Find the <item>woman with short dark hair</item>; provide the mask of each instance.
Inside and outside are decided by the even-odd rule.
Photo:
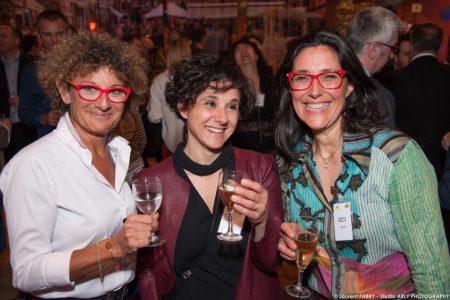
[[[253,96],[246,80],[232,61],[213,55],[200,54],[179,62],[169,77],[166,92],[166,102],[187,125],[187,141],[179,145],[171,157],[152,168],[143,170],[136,177],[157,176],[161,179],[164,197],[160,209],[159,232],[167,241],[164,247],[154,248],[149,255],[139,255],[139,268],[138,272],[140,297],[144,300],[163,299],[282,299],[280,284],[276,276],[279,260],[276,247],[282,216],[280,185],[272,156],[232,147],[228,142],[236,127],[239,118],[250,112]],[[241,170],[248,174],[248,179],[243,179],[231,198],[234,203],[234,224],[240,228],[242,240],[232,244],[218,240],[217,235],[222,225],[227,223],[223,217],[224,209],[217,192],[221,171],[226,169]]]

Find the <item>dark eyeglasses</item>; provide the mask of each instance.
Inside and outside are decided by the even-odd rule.
[[[319,73],[314,75],[303,72],[291,72],[287,74],[289,84],[291,91],[300,91],[307,90],[311,86],[314,79],[316,79],[322,88],[327,89],[339,89],[342,85],[343,79],[347,73],[345,70],[337,70],[335,71],[331,71]]]
[[[67,81],[72,87],[76,89],[78,96],[82,99],[88,101],[95,101],[99,99],[104,92],[107,96],[107,98],[110,102],[117,103],[122,103],[126,101],[129,97],[131,93],[131,88],[127,87],[112,87],[105,89],[99,87],[99,86],[92,84],[80,84],[74,83],[70,81]]]
[[[381,45],[383,45],[390,48],[393,52],[398,52],[399,50],[399,48],[398,47],[383,43],[379,42],[374,42]]]

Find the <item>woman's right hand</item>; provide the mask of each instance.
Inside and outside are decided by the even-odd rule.
[[[112,237],[113,241],[113,257],[120,258],[135,252],[139,249],[148,245],[153,231],[157,230],[159,225],[158,222],[159,214],[157,213],[151,215],[133,214],[128,216],[121,230],[116,235]],[[114,246],[117,245],[117,248]]]
[[[300,231],[301,229],[298,224],[285,222],[281,226],[281,237],[278,244],[278,249],[280,253],[283,258],[290,261],[295,260],[297,247],[294,241],[295,233]]]

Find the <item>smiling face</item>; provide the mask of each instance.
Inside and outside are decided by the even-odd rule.
[[[224,92],[216,90],[212,88],[208,88],[198,96],[194,105],[186,110],[180,108],[180,113],[185,120],[186,118],[188,136],[187,141],[186,150],[189,154],[200,153],[208,153],[219,154],[222,150],[226,141],[228,140],[235,130],[238,122],[239,112],[240,95],[237,89],[230,89]],[[211,86],[215,86],[215,83],[211,83]]]
[[[300,119],[311,129],[314,134],[333,131],[340,132],[342,120],[342,114],[345,104],[345,99],[353,90],[353,86],[347,83],[347,79],[344,77],[341,87],[336,89],[325,89],[321,87],[317,80],[313,80],[312,84],[307,90],[301,91],[291,91],[293,106],[294,110]],[[323,45],[315,47],[305,48],[295,57],[292,72],[303,72],[315,75],[322,72],[330,71],[334,71],[342,69],[337,55],[333,49]]]
[[[80,98],[75,88],[71,87],[68,91],[59,87],[63,101],[70,106],[69,111],[72,123],[78,134],[83,141],[91,138],[106,137],[111,130],[116,126],[120,119],[124,109],[125,103],[113,103],[108,100],[106,93],[102,94],[100,98],[95,101],[88,101]],[[84,76],[76,76],[70,81],[76,84],[92,84],[104,89],[112,87],[124,87],[123,82],[117,78],[113,71],[107,67],[102,67],[97,71]]]
[[[236,47],[234,51],[234,56],[237,64],[240,66],[253,63],[256,64],[258,58],[253,47],[245,43],[241,43],[236,46]]]

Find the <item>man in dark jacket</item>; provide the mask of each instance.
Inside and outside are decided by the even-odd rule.
[[[5,150],[5,159],[7,161],[16,153],[35,139],[35,130],[23,124],[18,116],[18,111],[21,100],[19,96],[19,82],[23,72],[24,67],[31,59],[20,52],[19,48],[20,42],[20,33],[9,25],[0,25],[0,54],[1,58],[0,63],[0,117],[8,119],[12,123],[12,127],[9,146]]]
[[[385,84],[393,93],[397,103],[396,112],[396,118],[397,126],[411,136],[421,147],[434,167],[438,178],[442,176],[445,158],[445,152],[441,147],[440,142],[445,133],[450,132],[450,67],[438,61],[437,56],[443,37],[443,30],[435,24],[428,23],[416,26],[411,32],[412,52],[412,62],[406,67],[387,74],[382,79]]]

